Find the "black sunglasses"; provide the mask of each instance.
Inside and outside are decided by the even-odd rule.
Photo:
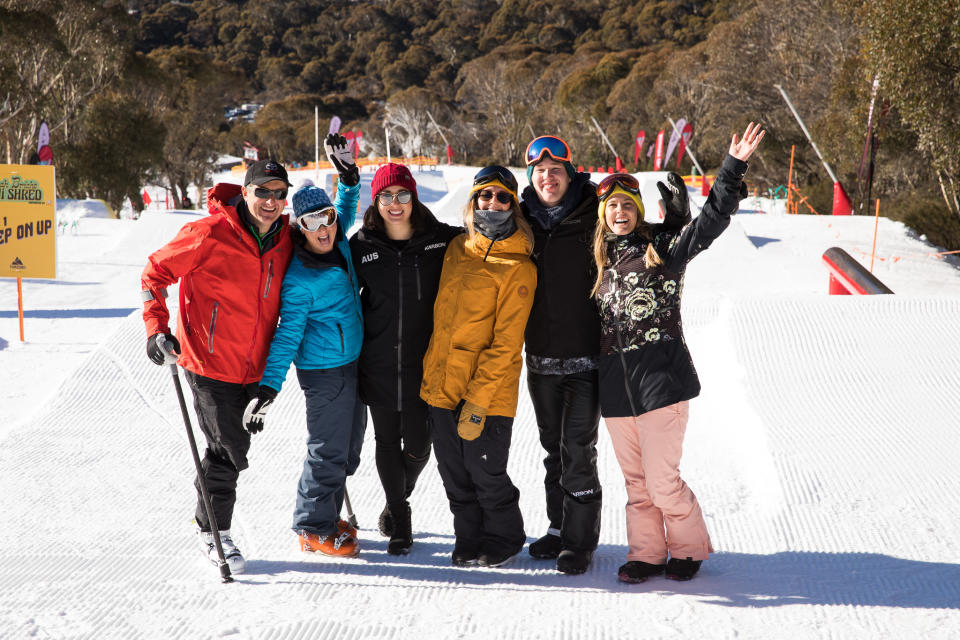
[[[509,192],[503,191],[499,191],[495,193],[488,189],[487,190],[483,190],[477,193],[478,200],[484,201],[488,201],[495,197],[498,202],[502,204],[507,204],[512,203],[513,197]]]
[[[282,189],[272,190],[261,187],[256,187],[254,190],[254,195],[259,198],[264,199],[270,199],[271,197],[278,201],[285,201],[288,193],[287,189]]]

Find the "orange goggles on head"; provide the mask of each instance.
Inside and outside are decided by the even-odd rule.
[[[628,193],[640,197],[640,187],[637,178],[629,174],[621,173],[616,173],[607,177],[600,182],[597,187],[596,193],[601,202],[613,192],[614,188],[618,186]]]

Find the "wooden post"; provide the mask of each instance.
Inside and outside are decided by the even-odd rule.
[[[18,277],[17,280],[18,312],[19,324],[19,335],[21,343],[25,341],[24,336],[23,310],[22,287],[22,279]]]
[[[875,226],[874,234],[873,239],[873,245],[871,254],[870,273],[872,273],[874,264],[875,253],[877,234],[878,229],[879,209],[879,197],[876,201]]]

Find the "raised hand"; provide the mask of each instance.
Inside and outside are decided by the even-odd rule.
[[[750,122],[744,132],[742,139],[738,140],[737,135],[733,134],[728,153],[732,156],[742,161],[746,162],[750,156],[754,153],[765,134],[765,130],[762,130],[760,123]]]
[[[668,174],[666,183],[658,181],[656,185],[661,195],[664,211],[663,227],[667,229],[682,229],[692,218],[687,189],[682,177],[674,171]]]
[[[353,149],[344,136],[337,133],[329,133],[324,142],[324,149],[329,160],[337,170],[341,181],[348,186],[354,186],[359,183],[359,172],[354,159]]]

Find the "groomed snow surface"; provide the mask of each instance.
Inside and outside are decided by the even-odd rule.
[[[412,498],[415,543],[409,556],[390,557],[375,525],[384,501],[373,461],[373,429],[368,426],[362,465],[347,486],[359,521],[362,552],[357,559],[337,561],[300,553],[290,523],[305,441],[303,398],[291,376],[252,445],[250,469],[241,475],[233,532],[248,561],[246,573],[227,586],[200,553],[192,525],[194,469],[169,371],[146,361],[138,278],[148,255],[199,213],[149,211],[137,221],[85,217],[58,239],[59,279],[23,281],[26,342],[18,341],[15,280],[0,280],[0,396],[5,406],[0,441],[0,638],[228,638],[233,639],[496,638],[525,640],[567,638],[955,638],[960,636],[960,432],[958,428],[960,271],[901,225],[881,218],[874,271],[897,295],[872,297],[828,296],[822,251],[838,245],[869,266],[874,219],[782,215],[767,201],[746,200],[728,231],[688,269],[683,312],[686,336],[705,390],[692,404],[682,471],[701,501],[716,551],[693,581],[682,583],[657,578],[640,585],[620,584],[615,575],[626,554],[623,481],[603,425],[598,446],[604,501],[600,546],[586,575],[568,577],[525,553],[501,569],[451,568],[452,520],[435,466],[430,464]],[[530,401],[522,389],[508,470],[519,489],[529,542],[545,532],[541,452]],[[416,173],[424,198],[444,220],[458,219],[473,168]]]

